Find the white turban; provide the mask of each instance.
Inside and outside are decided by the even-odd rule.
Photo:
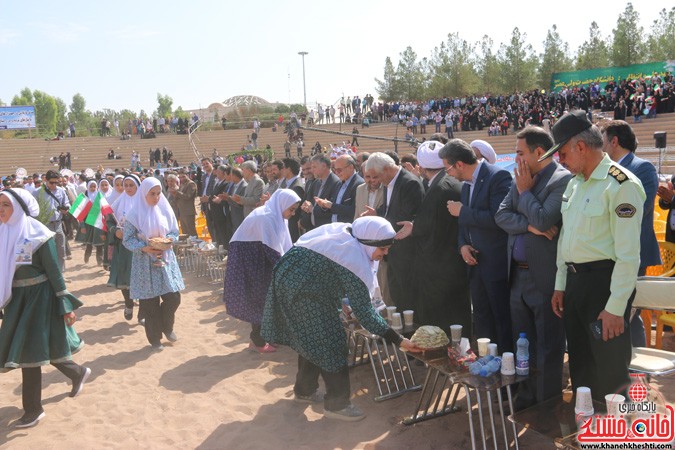
[[[478,150],[485,160],[492,164],[496,164],[496,153],[491,145],[487,142],[483,140],[475,140],[470,143],[471,147]]]
[[[442,169],[444,166],[442,159],[438,155],[440,149],[444,146],[441,142],[435,141],[425,141],[417,148],[417,158],[419,166],[425,169]]]

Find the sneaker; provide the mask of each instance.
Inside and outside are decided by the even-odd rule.
[[[70,395],[70,397],[77,397],[83,388],[84,384],[91,374],[91,369],[85,367],[85,371],[81,377],[77,382],[73,381],[73,386]]]
[[[168,340],[171,342],[176,342],[178,339],[176,334],[174,334],[176,333],[172,331],[169,333],[164,332],[164,334],[167,340]]]
[[[253,351],[256,351],[260,353],[271,353],[276,352],[276,348],[267,343],[263,346],[261,347],[255,346],[254,342],[250,342],[248,348]]]
[[[325,394],[318,391],[316,391],[312,394],[307,396],[295,394],[294,401],[300,403],[316,403],[323,402]]]
[[[138,318],[138,322],[141,326],[145,326],[145,319],[143,318]]]
[[[133,318],[133,308],[125,308],[124,311],[124,316],[125,320],[129,321],[130,320]]]
[[[160,343],[154,343],[156,344],[151,344],[153,350],[160,351],[164,349],[164,346]]]
[[[365,413],[359,408],[353,404],[349,404],[347,407],[341,410],[337,411],[324,410],[324,417],[345,421],[360,421],[366,417]]]
[[[37,425],[40,420],[45,417],[46,413],[42,410],[39,412],[30,414],[26,413],[19,419],[14,423],[14,428],[28,428]]]

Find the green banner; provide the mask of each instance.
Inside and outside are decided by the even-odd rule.
[[[621,80],[627,79],[631,80],[635,79],[651,77],[655,72],[661,76],[665,75],[668,70],[672,72],[675,68],[673,61],[664,61],[620,67],[610,67],[579,71],[553,73],[551,77],[551,83],[550,90],[553,92],[558,92],[565,88],[569,88],[587,86],[591,84],[599,83],[603,85],[611,81],[619,82]]]

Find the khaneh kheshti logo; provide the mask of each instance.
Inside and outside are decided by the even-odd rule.
[[[643,374],[630,374],[633,382],[628,389],[629,401],[617,394],[613,409],[604,415],[599,414],[588,416],[577,416],[579,427],[578,442],[583,443],[593,442],[616,443],[672,443],[675,439],[675,410],[672,405],[666,403],[662,395],[654,388],[648,385]]]

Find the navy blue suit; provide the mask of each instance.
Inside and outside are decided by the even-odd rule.
[[[345,191],[339,203],[337,201],[337,197],[341,188],[343,183],[340,183],[334,195],[331,199],[332,205],[330,209],[331,214],[337,215],[337,222],[351,223],[354,218],[355,210],[356,188],[365,182],[357,173],[355,173],[347,186]]]
[[[508,280],[507,233],[497,226],[494,217],[511,186],[512,178],[509,172],[484,162],[480,166],[471,200],[470,198],[470,185],[466,184],[462,187],[461,198],[462,207],[459,216],[459,229],[458,246],[460,250],[465,245],[470,245],[478,251],[478,265],[468,267],[473,308],[474,329],[476,337],[487,337],[497,344],[500,352],[512,351],[513,345],[511,327],[509,289]]]
[[[633,152],[629,152],[623,159],[620,164],[639,178],[643,186],[646,196],[640,234],[640,269],[643,270],[649,266],[658,265],[662,264],[659,248],[654,229],[654,209],[656,193],[658,186],[658,176],[654,166],[651,162],[637,157]]]
[[[640,179],[646,195],[641,225],[640,240],[640,263],[638,275],[644,275],[648,266],[662,264],[660,252],[654,229],[654,209],[656,192],[658,187],[658,177],[655,167],[650,162],[635,156],[634,152],[630,152],[621,160],[620,165],[626,168]],[[638,310],[631,320],[630,326],[632,343],[634,347],[646,347],[646,337],[643,323]]]

